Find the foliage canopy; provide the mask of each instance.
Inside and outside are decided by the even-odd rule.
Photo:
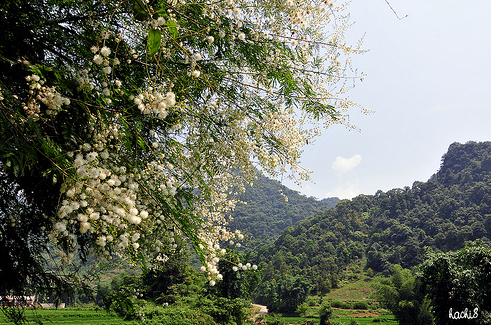
[[[20,292],[28,288],[47,287],[46,281],[55,285],[49,275],[62,274],[46,269],[47,253],[59,256],[64,267],[77,266],[80,262],[109,263],[113,257],[132,260],[146,267],[163,262],[176,252],[175,240],[182,236],[189,239],[202,258],[210,281],[217,277],[219,257],[226,253],[221,244],[232,239],[240,241],[243,236],[226,228],[226,216],[236,203],[227,196],[255,178],[255,167],[273,176],[285,173],[303,179],[309,174],[299,166],[300,149],[325,126],[335,123],[348,124],[345,110],[355,105],[347,99],[346,92],[358,76],[351,68],[350,55],[360,50],[345,44],[343,34],[348,26],[343,7],[326,0],[296,1],[229,0],[216,2],[176,0],[79,1],[69,0],[6,0],[0,6],[0,155],[2,193],[0,212],[0,238],[2,255],[1,277],[16,273],[0,286],[0,292]]]

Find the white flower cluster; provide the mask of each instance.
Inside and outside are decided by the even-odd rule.
[[[93,62],[97,65],[102,67],[102,70],[106,76],[106,77],[110,75],[113,71],[114,66],[120,65],[120,61],[115,55],[114,58],[109,58],[112,53],[110,48],[104,45],[100,50],[98,46],[93,46],[91,49],[92,53],[94,53]],[[103,32],[104,39],[108,39],[112,33],[108,32]],[[119,37],[116,37],[117,42],[119,41]],[[112,66],[110,65],[112,60]]]
[[[76,79],[81,89],[103,95],[105,104],[110,104],[113,94],[128,96],[122,84],[132,80],[114,80],[114,70],[124,56],[128,65],[135,57],[148,74],[143,87],[135,90],[128,98],[144,116],[141,120],[150,130],[150,139],[139,139],[138,130],[125,131],[138,138],[138,145],[146,148],[138,161],[131,160],[121,127],[126,124],[127,108],[116,105],[104,111],[108,118],[103,122],[94,117],[92,129],[87,130],[92,139],[70,154],[71,169],[67,172],[62,187],[62,199],[52,233],[53,238],[69,239],[76,250],[78,236],[89,237],[98,253],[105,256],[110,251],[123,255],[137,251],[150,253],[158,263],[168,260],[167,254],[177,247],[175,238],[193,230],[193,241],[204,254],[205,264],[201,269],[207,273],[211,285],[222,278],[217,267],[218,260],[227,252],[219,245],[226,242],[239,246],[244,237],[240,232],[232,232],[226,228],[227,216],[237,203],[229,197],[230,192],[243,190],[243,180],[251,181],[256,173],[255,166],[273,176],[288,170],[305,180],[309,172],[298,167],[302,147],[319,132],[316,126],[309,130],[304,129],[306,124],[310,126],[315,118],[287,107],[281,85],[269,75],[269,71],[223,58],[215,59],[217,44],[242,47],[260,40],[280,42],[280,46],[264,45],[265,61],[272,71],[289,71],[292,82],[301,85],[308,79],[317,99],[326,105],[335,102],[343,107],[353,106],[351,102],[336,100],[344,90],[338,91],[332,86],[344,73],[339,57],[339,50],[351,50],[341,42],[344,25],[340,23],[328,38],[323,35],[325,18],[331,21],[335,7],[327,0],[268,2],[260,5],[270,6],[267,17],[258,12],[251,15],[252,1],[226,1],[202,4],[203,14],[211,24],[182,37],[182,41],[164,37],[158,53],[145,63],[148,51],[137,43],[145,44],[149,29],[167,30],[165,18],[128,22],[135,35],[121,36],[105,30],[100,36],[100,44],[91,48],[93,57],[88,58],[92,66],[78,72]],[[67,101],[52,88],[44,88],[37,75],[29,78],[33,95],[48,106],[50,114],[55,114]],[[118,53],[117,47],[110,48],[107,40],[114,36],[117,42],[132,39],[128,44],[136,47],[127,53]],[[204,85],[200,96],[185,98],[186,87]],[[311,99],[299,91],[292,94],[299,106]],[[216,65],[221,77],[206,74],[205,64]],[[233,270],[255,270],[258,266],[238,263]],[[179,10],[169,10],[169,19],[179,24]],[[39,109],[34,104],[25,108],[29,115],[39,115]],[[184,191],[197,199],[185,204],[181,195]],[[329,48],[323,58],[314,53],[321,46]],[[171,71],[169,66],[186,64],[182,71]],[[295,51],[285,51],[282,44],[287,42],[287,48],[301,44]],[[180,0],[172,2],[171,6],[192,5]],[[178,104],[173,83],[180,85]],[[228,87],[238,95],[219,93]],[[187,42],[186,37],[197,37],[202,42]],[[178,79],[187,74],[192,85]],[[221,19],[229,21],[229,26],[222,25]],[[177,120],[167,118],[172,111]],[[187,221],[191,229],[182,229]],[[180,218],[190,217],[181,224]],[[168,59],[172,64],[163,64]],[[241,175],[231,172],[239,170]],[[168,129],[181,131],[173,133]]]
[[[257,270],[257,265],[252,265],[249,263],[244,264],[240,263],[238,263],[237,266],[234,266],[232,267],[233,271],[237,272],[237,271],[241,270],[245,271],[249,269],[256,270]]]
[[[160,118],[165,118],[168,114],[168,109],[176,104],[176,100],[175,95],[172,91],[164,92],[151,88],[149,88],[148,91],[141,93],[135,97],[134,96],[130,97],[138,108],[143,114],[154,114]]]
[[[54,225],[52,237],[72,241],[72,247],[76,249],[78,236],[90,236],[95,244],[95,251],[106,256],[110,250],[124,257],[126,250],[144,250],[148,252],[154,251],[155,263],[163,262],[168,258],[162,252],[177,248],[174,237],[183,233],[171,215],[159,202],[165,199],[165,205],[168,209],[176,206],[178,186],[177,179],[185,179],[180,175],[180,168],[190,168],[185,162],[191,157],[183,157],[178,160],[184,164],[177,167],[169,163],[165,163],[165,147],[156,140],[151,146],[155,149],[155,159],[150,161],[143,166],[128,168],[121,165],[121,135],[117,123],[112,126],[95,131],[94,142],[81,145],[78,153],[71,153],[75,175],[65,179],[61,189],[64,196],[58,211],[58,219]],[[201,243],[200,247],[206,254],[206,266],[210,279],[217,279],[221,277],[217,269],[217,264],[220,256],[227,252],[220,246],[220,241],[226,242],[233,238],[243,239],[243,235],[238,232],[233,233],[226,229],[224,214],[233,208],[233,203],[227,199],[227,194],[220,192],[213,192],[209,200],[198,201],[189,208],[195,219],[202,222],[196,233]],[[226,188],[226,178],[210,180],[210,185],[214,184],[218,188]],[[193,184],[193,180],[189,179],[189,184]]]
[[[98,133],[94,144],[85,143],[81,145],[80,152],[74,155],[73,165],[77,175],[66,179],[62,186],[62,191],[65,197],[58,211],[58,220],[54,227],[54,237],[68,237],[72,239],[74,248],[76,244],[76,233],[84,234],[89,233],[95,238],[95,242],[100,248],[104,248],[109,242],[115,251],[121,253],[130,246],[136,250],[141,246],[139,242],[143,239],[140,231],[141,225],[149,223],[148,220],[154,208],[142,195],[141,185],[142,175],[133,173],[124,166],[116,164],[119,160],[117,146],[111,145],[110,141],[117,142],[119,138],[118,126],[114,126]],[[163,167],[150,165],[144,172],[145,177],[158,176],[158,180],[169,179],[166,185],[160,186],[171,192],[175,191],[173,184]],[[162,246],[155,242],[156,247]],[[152,173],[147,171],[156,170]]]
[[[56,89],[55,87],[46,87],[43,81],[38,75],[34,74],[26,77],[30,89],[29,92],[30,96],[27,103],[23,103],[23,107],[27,115],[34,120],[37,120],[43,117],[41,110],[41,103],[47,106],[45,113],[49,117],[55,117],[61,109],[63,105],[70,106],[70,99],[62,96]]]

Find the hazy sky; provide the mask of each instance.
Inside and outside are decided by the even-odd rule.
[[[414,181],[426,181],[438,170],[442,156],[452,142],[491,141],[491,0],[458,1],[450,0],[389,0],[390,4],[400,17],[408,16],[400,21],[384,0],[353,0],[347,10],[355,23],[348,36],[355,39],[365,34],[364,48],[370,52],[354,57],[354,65],[368,76],[352,90],[350,98],[375,112],[367,117],[354,110],[350,114],[351,122],[360,128],[360,132],[347,130],[341,126],[330,127],[314,144],[307,147],[302,158],[302,166],[313,170],[312,176],[314,183],[304,183],[302,189],[287,181],[282,183],[309,196],[351,198],[359,194],[374,194],[378,190],[386,191],[412,185]]]

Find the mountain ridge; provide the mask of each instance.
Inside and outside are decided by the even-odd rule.
[[[442,157],[442,163],[439,170],[426,182],[414,182],[412,186],[386,191],[378,191],[373,195],[360,195],[350,200],[340,200],[336,206],[302,220],[290,227],[286,228],[274,242],[255,248],[251,254],[252,260],[262,266],[264,279],[268,281],[285,274],[301,275],[313,282],[315,291],[324,292],[337,287],[339,280],[343,277],[342,270],[348,265],[361,259],[366,260],[366,268],[375,272],[390,273],[390,264],[399,264],[409,269],[421,263],[425,247],[430,247],[438,251],[458,250],[467,241],[479,239],[487,243],[491,234],[491,142],[470,142],[465,144],[453,143]]]
[[[308,197],[283,185],[278,181],[270,179],[258,172],[257,179],[253,187],[248,185],[245,188],[245,193],[238,196],[239,200],[246,203],[239,203],[231,215],[232,219],[230,225],[233,230],[239,229],[249,237],[248,246],[255,246],[261,243],[267,243],[277,238],[284,229],[316,213],[335,206],[339,200],[338,198],[327,198],[320,200],[313,197]]]

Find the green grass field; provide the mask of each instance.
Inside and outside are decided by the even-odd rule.
[[[77,309],[37,309],[25,308],[25,315],[28,320],[28,324],[40,324],[36,320],[40,320],[43,324],[70,325],[85,325],[100,324],[109,325],[123,324],[125,323],[130,324],[133,322],[125,321],[116,315],[109,313],[107,313],[103,310],[85,310],[77,308]],[[13,324],[8,321],[2,312],[0,315],[0,325]]]

